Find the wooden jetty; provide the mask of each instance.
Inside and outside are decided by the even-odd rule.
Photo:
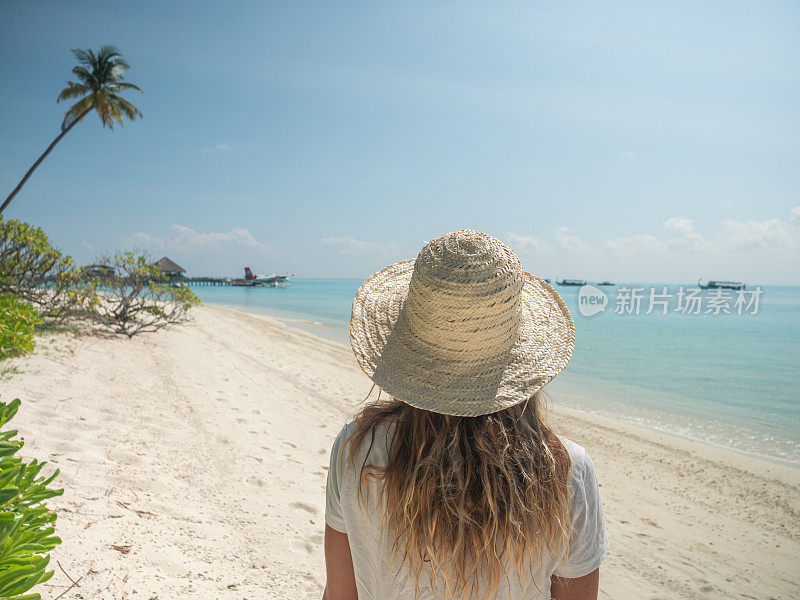
[[[173,280],[173,283],[195,286],[223,286],[236,285],[233,279],[229,278],[201,277],[183,277],[178,279]]]
[[[281,277],[278,281],[265,281],[249,280],[242,278],[227,278],[205,277],[181,277],[170,279],[169,284],[175,286],[185,285],[188,286],[230,286],[253,287],[278,287],[288,285],[286,279]]]
[[[237,278],[196,277],[182,277],[171,279],[169,283],[174,286],[182,285],[191,286],[232,286],[255,287],[275,287],[275,283],[268,283]]]
[[[247,268],[245,277],[241,278],[231,277],[187,276],[185,269],[167,257],[163,257],[158,261],[152,264],[160,270],[166,280],[166,284],[173,287],[184,286],[230,286],[253,287],[284,287],[289,285],[288,278],[294,274],[262,276],[256,276]],[[80,271],[80,275],[85,279],[101,280],[108,280],[117,276],[114,266],[105,262],[83,266]],[[48,278],[45,282],[50,283],[55,278]]]
[[[218,277],[203,276],[191,277],[185,275],[186,271],[179,265],[167,257],[163,257],[153,265],[159,268],[168,280],[168,284],[172,286],[231,286],[254,287],[277,287],[284,284],[288,284],[288,275],[273,275],[266,277],[260,277],[253,275],[249,268],[245,268],[246,274],[244,278]]]

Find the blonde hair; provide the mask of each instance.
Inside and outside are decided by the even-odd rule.
[[[349,441],[349,460],[355,469],[355,458],[369,434],[371,442],[360,471],[358,491],[359,502],[365,502],[369,480],[381,481],[379,504],[383,525],[392,535],[391,562],[401,555],[400,568],[407,564],[413,576],[417,595],[424,564],[428,564],[431,590],[442,592],[442,597],[481,600],[494,597],[503,578],[508,578],[507,565],[513,565],[518,578],[528,578],[529,570],[540,564],[546,551],[561,556],[569,543],[569,510],[568,475],[571,462],[566,448],[540,417],[540,398],[538,393],[527,401],[495,413],[472,417],[458,417],[422,410],[393,399],[371,402],[359,412]],[[394,424],[386,467],[367,463],[376,426]]]

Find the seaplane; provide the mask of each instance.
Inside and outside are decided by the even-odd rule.
[[[244,267],[245,273],[245,282],[250,285],[263,285],[275,287],[288,282],[289,275],[280,275],[274,274],[267,276],[254,274],[250,268],[251,267]]]

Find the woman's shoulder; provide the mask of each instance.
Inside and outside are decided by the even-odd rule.
[[[572,466],[571,471],[574,476],[582,474],[587,467],[592,465],[590,456],[585,447],[564,436],[559,435],[558,437],[568,452],[570,457]]]
[[[352,419],[345,422],[341,427],[336,437],[336,440],[342,439],[343,440],[347,438],[354,430],[356,421]]]
[[[335,439],[343,444],[356,430],[358,423],[357,419],[352,419],[345,422],[341,427]],[[387,421],[385,421],[373,427],[373,432],[375,439],[384,438],[390,435],[393,429],[394,423]]]
[[[333,450],[336,451],[341,452],[346,444],[348,443],[351,436],[355,430],[356,420],[348,420],[343,424],[335,437],[333,444]]]
[[[355,448],[355,455],[361,462],[366,458],[365,454],[369,453],[370,463],[379,463],[385,460],[388,454],[388,447],[391,439],[392,423],[381,423],[365,434],[359,447]],[[333,449],[341,453],[350,452],[349,446],[353,441],[352,436],[356,432],[358,423],[354,418],[344,423],[334,440]]]

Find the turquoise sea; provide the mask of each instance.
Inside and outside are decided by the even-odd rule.
[[[600,288],[609,296],[606,310],[592,316],[583,316],[578,308],[579,287],[556,286],[573,314],[576,325],[576,349],[567,370],[549,386],[551,401],[645,425],[656,429],[800,465],[800,287],[762,286],[760,296],[751,288],[739,299],[736,292],[720,295],[711,291],[697,291],[696,285],[622,284]],[[195,289],[203,302],[227,305],[241,310],[271,315],[326,338],[348,344],[347,331],[352,299],[362,280],[296,278],[287,288],[201,287]],[[686,294],[692,291],[701,305],[685,303]],[[638,315],[631,298],[641,297]],[[655,295],[653,309],[649,315],[651,287]],[[679,304],[682,289],[684,302]]]

